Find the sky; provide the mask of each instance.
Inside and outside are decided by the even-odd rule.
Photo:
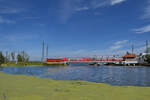
[[[13,51],[18,52],[23,50],[27,52],[30,56],[30,60],[41,60],[41,55],[42,41],[45,40],[45,45],[49,45],[49,57],[88,57],[96,55],[98,56],[113,55],[124,55],[127,51],[131,52],[132,45],[134,45],[135,51],[133,52],[138,53],[143,52],[145,48],[145,41],[148,40],[150,41],[150,0],[0,0],[0,50],[4,52],[9,51]]]

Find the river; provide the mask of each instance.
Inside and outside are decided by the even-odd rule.
[[[72,65],[68,66],[53,66],[31,67],[0,67],[0,71],[2,71],[7,74],[16,75],[21,75],[36,76],[42,78],[50,78],[56,80],[80,80],[94,82],[101,83],[105,83],[118,86],[150,86],[150,67],[131,67],[113,66],[97,66],[75,65]]]

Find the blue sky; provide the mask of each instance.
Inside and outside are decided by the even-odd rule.
[[[131,51],[131,45],[134,44],[136,54],[144,50],[145,43],[146,39],[150,41],[150,0],[0,0],[0,48],[3,52],[8,51],[13,51],[17,52],[23,50],[24,50],[30,54],[32,60],[39,60],[41,56],[41,43],[43,39],[49,46],[49,57],[62,57],[71,56],[77,57],[82,56],[105,55],[109,55],[118,54],[123,55],[127,51]]]

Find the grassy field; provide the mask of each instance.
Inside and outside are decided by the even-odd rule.
[[[24,66],[41,66],[45,65],[41,62],[29,62],[25,63],[21,62],[15,63],[17,62],[7,62],[9,63],[1,64],[0,66],[3,67],[7,66],[14,67],[19,66],[17,67]]]
[[[9,67],[7,66],[12,67],[16,67],[29,66],[65,66],[66,64],[65,63],[57,62],[50,62],[46,63],[38,62],[39,61],[35,62],[36,61],[32,62],[28,62],[26,63],[20,62],[16,63],[14,62],[10,62],[5,64],[1,64],[0,67]]]
[[[30,76],[16,75],[9,75],[5,74],[2,72],[0,72],[0,100],[150,100],[150,87],[132,87],[126,86],[122,87],[118,86],[112,86],[107,84],[97,83],[88,82],[80,81],[57,81],[49,79],[43,79],[35,77]]]

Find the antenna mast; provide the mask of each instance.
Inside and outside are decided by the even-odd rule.
[[[132,55],[134,52],[134,45],[132,43]]]
[[[47,46],[46,56],[48,59],[48,43]]]
[[[44,41],[43,39],[42,46],[42,59],[41,59],[43,63],[44,59]]]

